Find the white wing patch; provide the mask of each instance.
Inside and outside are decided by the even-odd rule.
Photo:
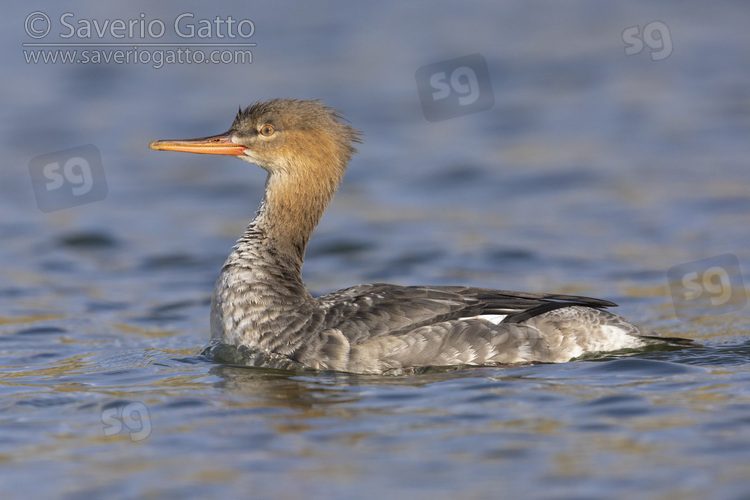
[[[496,325],[500,324],[508,315],[492,314],[486,314],[484,315],[480,315],[471,317],[459,318],[462,319],[483,319],[492,323]]]

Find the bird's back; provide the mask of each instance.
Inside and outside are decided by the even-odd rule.
[[[398,374],[425,367],[465,365],[501,365],[541,362],[564,362],[588,353],[639,348],[655,343],[682,339],[662,339],[604,309],[614,303],[586,297],[554,294],[535,294],[466,287],[407,287],[385,284],[374,284],[353,287],[308,300],[305,305],[297,305],[292,316],[281,330],[265,334],[266,329],[280,325],[245,325],[255,331],[244,331],[240,343],[260,353],[277,354],[301,367],[362,373],[381,373]]]

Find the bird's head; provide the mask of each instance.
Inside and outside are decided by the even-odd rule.
[[[352,143],[360,141],[358,131],[343,122],[339,113],[316,100],[275,99],[263,102],[258,102],[238,112],[234,121],[226,133],[197,139],[152,141],[149,145],[151,149],[234,156],[262,167],[272,174],[284,174],[289,176],[326,175],[333,177],[336,184],[340,181],[348,162],[355,150]]]

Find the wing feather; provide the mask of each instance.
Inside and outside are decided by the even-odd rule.
[[[379,283],[348,288],[317,298],[324,313],[320,323],[322,328],[340,329],[353,345],[385,335],[396,336],[425,326],[477,316],[481,314],[499,314],[508,315],[502,323],[519,323],[554,309],[571,306],[584,306],[598,309],[615,306],[612,302],[588,297],[557,294],[539,294],[456,286],[413,286],[407,287]]]

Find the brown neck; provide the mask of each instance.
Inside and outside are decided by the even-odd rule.
[[[301,266],[309,239],[335,193],[342,179],[352,152],[340,146],[329,135],[309,133],[294,140],[301,146],[293,151],[288,151],[280,157],[279,163],[268,169],[264,200],[255,222],[278,252],[297,258]]]
[[[332,198],[338,185],[339,179],[325,181],[307,176],[298,176],[292,177],[277,173],[270,173],[266,183],[266,191],[262,206],[254,222],[277,251],[298,258],[301,264],[310,238]]]
[[[269,265],[277,267],[289,282],[295,282],[295,287],[301,284],[301,270],[307,245],[313,232],[341,182],[349,160],[354,150],[347,141],[338,140],[334,134],[314,131],[306,131],[295,136],[289,134],[286,144],[296,144],[295,148],[286,148],[280,151],[274,163],[265,167],[269,173],[266,182],[265,195],[259,211],[236,247],[237,255],[247,255],[251,260],[258,259]]]

